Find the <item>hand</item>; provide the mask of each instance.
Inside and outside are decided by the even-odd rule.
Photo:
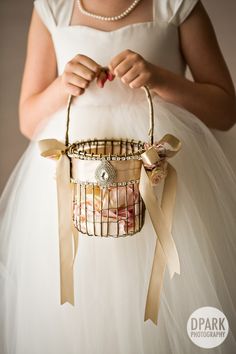
[[[112,75],[100,65],[93,60],[87,56],[81,54],[77,55],[71,60],[66,64],[65,69],[61,77],[62,83],[64,88],[68,94],[75,96],[79,96],[83,94],[90,83],[92,81],[96,78],[97,80],[97,84],[99,87],[103,87],[106,80],[112,78]]]
[[[132,88],[139,88],[144,85],[148,85],[150,89],[155,85],[157,67],[154,65],[148,62],[139,54],[128,49],[120,53],[112,59],[108,66],[110,73],[111,73],[120,78],[122,82],[128,85]]]

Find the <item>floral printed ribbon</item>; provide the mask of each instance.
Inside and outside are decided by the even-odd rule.
[[[140,192],[150,216],[151,220],[157,236],[157,239],[147,297],[146,304],[144,321],[150,319],[157,325],[157,320],[160,300],[160,296],[165,268],[167,263],[171,279],[175,273],[180,274],[180,267],[178,254],[171,233],[171,228],[173,209],[176,191],[176,170],[168,163],[166,159],[175,155],[181,147],[181,143],[177,138],[170,134],[166,134],[156,145],[148,146],[146,151],[142,155],[142,163],[139,187]],[[72,212],[72,185],[70,181],[70,160],[66,153],[66,146],[61,142],[55,139],[45,139],[39,141],[39,147],[41,152],[41,156],[57,160],[56,171],[58,206],[59,236],[60,262],[61,300],[61,304],[68,302],[74,305],[74,296],[73,267],[77,252],[78,246],[78,232],[73,223]],[[164,185],[162,197],[161,206],[160,205],[153,188],[164,177]],[[162,152],[158,147],[163,146]],[[170,148],[164,146],[169,144]]]

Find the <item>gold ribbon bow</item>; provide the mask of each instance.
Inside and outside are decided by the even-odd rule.
[[[166,263],[171,277],[176,273],[180,274],[180,267],[178,255],[171,232],[172,217],[176,191],[176,184],[177,178],[176,171],[168,162],[167,167],[167,175],[165,178],[162,198],[160,207],[157,197],[155,195],[149,174],[142,164],[141,171],[139,189],[151,219],[154,228],[157,235],[157,239],[147,297],[144,321],[150,318],[156,325],[159,307],[162,284]],[[59,235],[60,263],[61,304],[68,302],[74,305],[74,292],[73,267],[78,248],[78,232],[73,223],[72,210],[72,185],[70,182],[70,160],[66,153],[66,146],[61,142],[55,139],[45,139],[39,141],[39,147],[41,152],[41,156],[54,159],[57,161],[56,170],[58,205]],[[181,144],[177,138],[170,134],[166,134],[158,143],[166,143],[170,145],[172,149],[166,149],[166,157],[172,157],[179,151]],[[143,163],[155,164],[160,158],[157,151],[152,147],[142,154]]]
[[[171,232],[172,219],[176,193],[177,176],[175,168],[167,162],[167,175],[164,180],[164,185],[162,195],[161,205],[160,207],[159,202],[150,179],[151,174],[145,170],[144,165],[142,165],[139,189],[149,214],[157,236],[157,240],[155,249],[153,262],[146,303],[144,321],[150,319],[157,325],[157,320],[160,302],[160,297],[164,274],[166,264],[167,264],[171,279],[175,273],[180,274],[180,267],[179,258]],[[166,148],[165,153],[166,157],[172,157],[181,149],[181,142],[174,136],[170,134],[166,134],[157,144],[166,144],[170,145],[170,149]],[[160,160],[157,150],[152,145],[147,151],[142,154],[143,163],[152,165],[153,164]]]
[[[77,252],[78,246],[78,232],[74,226],[72,215],[72,186],[70,182],[70,160],[66,154],[66,145],[55,139],[45,139],[39,141],[39,147],[41,152],[41,156],[49,158],[55,159],[57,163],[56,168],[57,191],[58,205],[59,238],[60,262],[60,273],[61,295],[61,304],[68,302],[74,305],[74,290],[73,267]],[[74,255],[73,252],[73,243],[74,245]]]

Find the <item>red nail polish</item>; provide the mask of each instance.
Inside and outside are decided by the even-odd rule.
[[[110,72],[106,75],[108,76],[108,80],[111,81],[113,80],[115,76],[111,73]]]
[[[102,80],[101,79],[102,88],[107,80],[107,77]]]

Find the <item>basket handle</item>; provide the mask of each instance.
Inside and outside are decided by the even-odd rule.
[[[153,145],[153,141],[154,137],[153,138],[154,132],[154,114],[152,98],[150,92],[149,88],[145,85],[141,87],[145,91],[147,100],[148,100],[149,106],[149,117],[150,119],[149,124],[150,126],[148,134],[150,137],[150,144]],[[73,95],[69,95],[68,99],[67,108],[67,117],[66,128],[65,141],[65,145],[68,147],[70,143],[69,142],[69,132],[70,116],[71,102],[72,104]]]

